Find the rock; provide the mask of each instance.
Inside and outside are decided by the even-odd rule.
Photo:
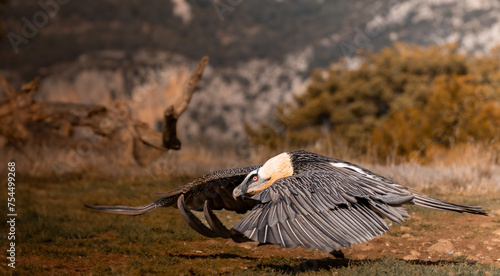
[[[405,226],[401,226],[400,229],[402,231],[407,231],[405,232],[411,231],[411,228]]]
[[[410,238],[414,236],[412,235],[407,233],[405,234],[404,234],[400,237],[405,238]]]
[[[467,245],[467,247],[471,250],[476,250],[476,246],[474,245]]]
[[[410,261],[414,260],[418,260],[418,256],[412,255],[407,255],[403,257],[403,260]]]
[[[410,253],[412,255],[416,256],[420,256],[420,253],[419,252],[415,250],[411,250]]]
[[[208,246],[211,245],[219,244],[219,241],[215,240],[208,240],[203,243],[206,243],[204,244]]]
[[[367,256],[362,254],[359,254],[355,255],[353,259],[360,260],[364,260],[368,257]]]
[[[452,243],[448,240],[439,240],[438,243],[435,244],[431,246],[427,249],[427,252],[437,254],[453,254],[456,250],[456,249]]]
[[[500,236],[500,229],[495,231],[492,233],[492,234]]]
[[[231,241],[231,244],[246,249],[251,250],[255,250],[257,247],[259,243],[257,242],[252,242],[236,243]]]

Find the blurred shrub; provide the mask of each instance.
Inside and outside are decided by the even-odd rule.
[[[486,56],[468,56],[458,52],[456,43],[425,48],[398,43],[391,48],[385,48],[379,53],[361,53],[361,57],[357,65],[353,66],[353,61],[342,60],[326,69],[315,69],[311,75],[311,82],[304,93],[294,98],[294,102],[278,106],[274,123],[264,123],[257,129],[247,128],[252,143],[273,148],[280,147],[306,147],[326,139],[332,139],[355,148],[364,153],[371,152],[384,159],[390,156],[409,158],[426,156],[428,147],[439,147],[448,148],[459,143],[473,142],[496,143],[500,140],[500,46],[494,49]]]

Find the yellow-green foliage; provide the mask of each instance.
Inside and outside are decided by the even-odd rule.
[[[311,82],[306,92],[295,98],[296,102],[278,107],[276,122],[272,127],[263,124],[267,134],[263,136],[262,131],[248,129],[252,142],[273,147],[285,144],[292,146],[306,146],[331,136],[363,151],[372,150],[382,157],[393,155],[409,157],[425,155],[428,147],[448,148],[459,143],[474,141],[493,143],[500,141],[500,47],[493,49],[487,56],[469,56],[458,52],[456,43],[425,48],[398,43],[391,48],[385,48],[379,53],[363,53],[359,64],[353,70],[348,60],[342,60],[326,69],[315,69],[311,75]],[[270,127],[276,131],[269,131]]]

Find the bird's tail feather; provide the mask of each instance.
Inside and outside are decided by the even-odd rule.
[[[463,212],[470,213],[474,214],[487,215],[487,211],[481,210],[482,207],[476,206],[469,206],[450,203],[429,197],[421,195],[415,195],[413,200],[416,205],[422,206],[435,209],[452,211],[457,212]]]
[[[128,215],[134,216],[137,215],[141,215],[152,211],[160,207],[173,205],[176,201],[176,197],[165,197],[157,200],[149,204],[142,206],[135,207],[129,206],[102,206],[84,205],[85,207],[109,213]]]

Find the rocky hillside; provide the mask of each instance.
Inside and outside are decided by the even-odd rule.
[[[500,3],[488,0],[463,2],[456,0],[434,1],[390,1],[382,3],[364,0],[350,1],[262,1],[225,1],[151,0],[146,3],[138,0],[122,1],[47,1],[45,6],[32,2],[10,0],[3,18],[6,31],[0,46],[0,71],[12,82],[19,84],[37,75],[42,77],[40,98],[53,101],[101,103],[105,104],[120,98],[128,98],[135,115],[154,126],[158,126],[163,108],[168,103],[155,92],[173,82],[180,83],[201,56],[210,56],[210,65],[188,111],[179,124],[181,136],[188,140],[199,140],[222,145],[229,141],[238,142],[244,138],[243,122],[255,123],[272,117],[273,106],[291,98],[293,93],[302,93],[312,67],[326,66],[344,56],[351,57],[360,49],[378,50],[397,41],[426,45],[457,41],[463,51],[481,54],[500,41]]]

